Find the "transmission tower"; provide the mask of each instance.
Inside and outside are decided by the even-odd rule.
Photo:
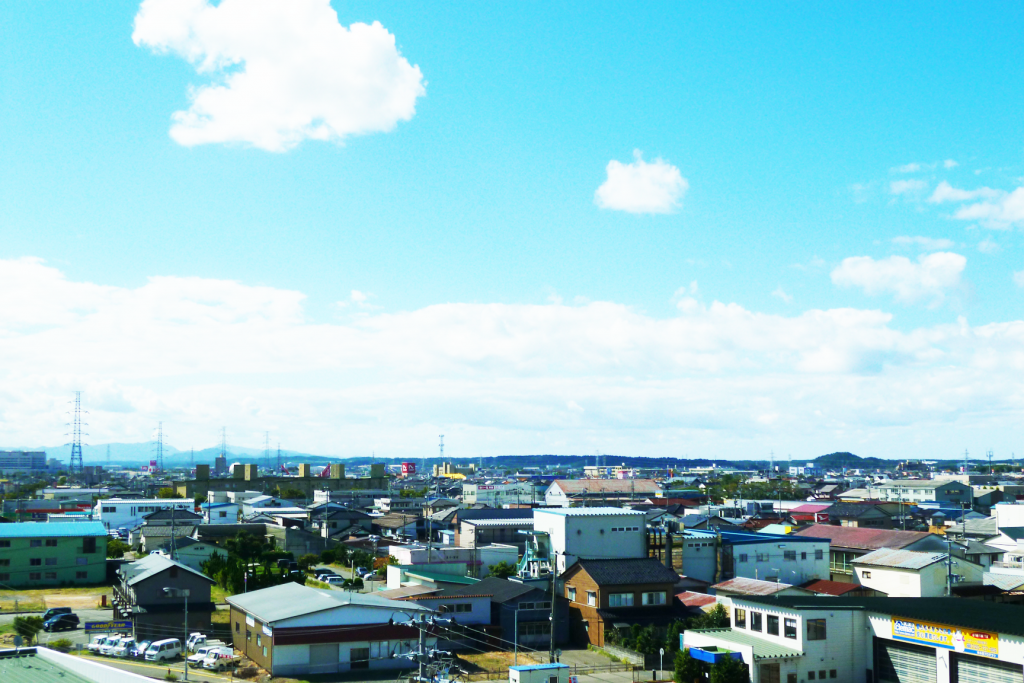
[[[993,450],[989,449],[987,453],[988,464],[989,464],[990,475],[994,474],[992,463],[993,455]]]
[[[81,391],[75,391],[75,404],[71,435],[72,437],[69,469],[69,473],[74,474],[81,473],[83,469],[82,446],[81,441],[82,431],[81,408]]]
[[[265,432],[265,441],[264,456],[265,466],[269,471],[270,467],[270,451],[269,432]]]
[[[163,454],[164,448],[163,439],[162,420],[158,425],[157,435],[155,447],[156,451],[156,457],[158,469],[161,474],[164,472]]]
[[[222,427],[221,451],[220,456],[226,459],[226,427]]]

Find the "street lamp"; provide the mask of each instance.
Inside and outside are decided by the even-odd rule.
[[[187,607],[190,590],[171,587],[165,587],[162,592],[169,597],[182,597],[184,600],[184,615],[185,637],[184,675],[184,680],[188,681],[188,651],[187,647],[188,637],[188,612]]]

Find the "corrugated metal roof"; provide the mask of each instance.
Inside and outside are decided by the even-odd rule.
[[[583,479],[579,480],[557,480],[552,482],[552,486],[557,486],[567,494],[592,493],[632,493],[639,494],[656,493],[662,491],[662,487],[652,480],[648,479]]]
[[[94,683],[97,679],[83,677],[74,671],[51,662],[36,654],[35,648],[22,649],[16,656],[13,650],[0,651],[0,679],[8,683]]]
[[[904,531],[892,529],[877,529],[816,524],[795,532],[792,536],[799,537],[808,537],[828,540],[832,546],[873,550],[881,548],[902,548],[929,536],[927,532]]]
[[[702,607],[717,604],[717,596],[689,591],[685,591],[674,596],[684,605],[690,607]]]
[[[777,659],[795,657],[803,657],[803,653],[798,650],[782,646],[773,639],[764,639],[753,636],[745,632],[727,628],[725,629],[704,629],[690,631],[713,637],[723,642],[752,647],[754,659]]]
[[[945,560],[947,555],[941,552],[924,552],[887,548],[882,548],[855,559],[851,562],[856,565],[862,565],[903,569],[920,569]]]
[[[534,520],[530,518],[500,519],[465,520],[463,523],[475,526],[484,527],[519,526],[525,527],[533,526]]]
[[[389,600],[375,595],[341,591],[316,589],[291,582],[227,598],[228,603],[258,618],[261,622],[273,624],[280,621],[299,616],[351,605],[382,608],[382,610],[431,612],[432,610],[405,601]]]
[[[717,591],[727,591],[731,593],[736,593],[744,595],[753,595],[758,596],[773,595],[776,593],[793,587],[791,584],[753,579],[741,577],[737,577],[714,585],[711,587]]]
[[[1024,576],[1005,574],[998,574],[986,571],[983,575],[983,585],[992,585],[1004,591],[1016,591],[1024,588]]]
[[[45,538],[90,536],[95,537],[106,537],[108,533],[102,522],[96,521],[94,522],[32,522],[10,523],[0,525],[0,538]]]
[[[607,515],[626,516],[635,516],[639,517],[644,516],[644,512],[640,510],[629,510],[621,508],[608,506],[610,507],[565,508],[540,508],[535,511],[538,512],[567,516],[603,516]]]
[[[139,560],[122,565],[118,572],[127,579],[128,585],[132,585],[151,577],[171,567],[175,567],[193,574],[213,583],[213,580],[200,572],[162,555],[149,555]]]
[[[861,585],[851,583],[827,580],[811,580],[799,586],[805,589],[817,594],[840,596],[855,590],[863,588]]]

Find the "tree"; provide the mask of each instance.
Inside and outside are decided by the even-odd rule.
[[[691,656],[688,650],[681,650],[676,655],[674,661],[674,677],[675,683],[699,683],[703,677],[703,670],[700,662]]]
[[[107,544],[107,558],[114,559],[122,559],[125,553],[130,550],[130,546],[126,543],[118,539],[110,539]]]
[[[688,620],[686,630],[721,628],[729,627],[730,623],[728,611],[722,603],[717,603],[713,609],[699,616]]]
[[[747,666],[739,659],[730,656],[721,659],[710,667],[709,683],[750,683],[750,677]]]
[[[517,573],[517,569],[516,565],[507,561],[501,561],[491,566],[487,576],[505,579],[515,575]]]
[[[305,492],[300,489],[294,488],[285,488],[283,489],[279,488],[279,495],[283,498],[305,500],[306,496]]]
[[[195,504],[197,507],[207,502],[208,500],[207,496],[201,495],[196,495],[194,499]]]
[[[33,640],[38,632],[42,630],[43,622],[42,617],[38,616],[19,616],[14,618],[13,623],[13,627],[16,633],[25,639],[26,644],[30,644]]]
[[[337,551],[333,549],[325,549],[320,555],[320,561],[325,564],[334,564],[337,560]]]
[[[176,491],[174,488],[169,487],[165,487],[157,490],[157,498],[164,499],[183,498]]]
[[[308,553],[299,557],[297,561],[300,568],[304,570],[308,570],[315,565],[320,562],[320,556],[312,553]]]

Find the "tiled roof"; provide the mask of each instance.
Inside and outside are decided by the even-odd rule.
[[[882,548],[855,559],[851,562],[856,565],[862,565],[903,569],[920,569],[945,560],[947,555],[941,552],[921,552],[889,548]]]
[[[818,524],[793,532],[795,536],[819,538],[829,540],[832,546],[871,550],[882,548],[902,548],[929,536],[928,532],[920,532],[836,526]]]
[[[758,596],[771,595],[793,587],[791,584],[738,577],[713,585],[711,588],[717,591],[723,591],[745,595]]]
[[[553,482],[552,486],[556,485],[564,492],[569,495],[587,493],[613,493],[648,494],[662,491],[661,486],[651,479],[582,479],[580,480],[557,480]]]
[[[492,596],[492,602],[501,603],[537,590],[544,590],[535,586],[493,577],[487,577],[476,583],[462,588],[453,589],[447,592],[447,595],[476,594],[486,594]]]
[[[679,575],[673,570],[666,567],[656,558],[632,558],[628,559],[596,560],[581,559],[566,572],[571,572],[576,567],[585,572],[600,586],[636,584],[675,583],[679,580]]]

